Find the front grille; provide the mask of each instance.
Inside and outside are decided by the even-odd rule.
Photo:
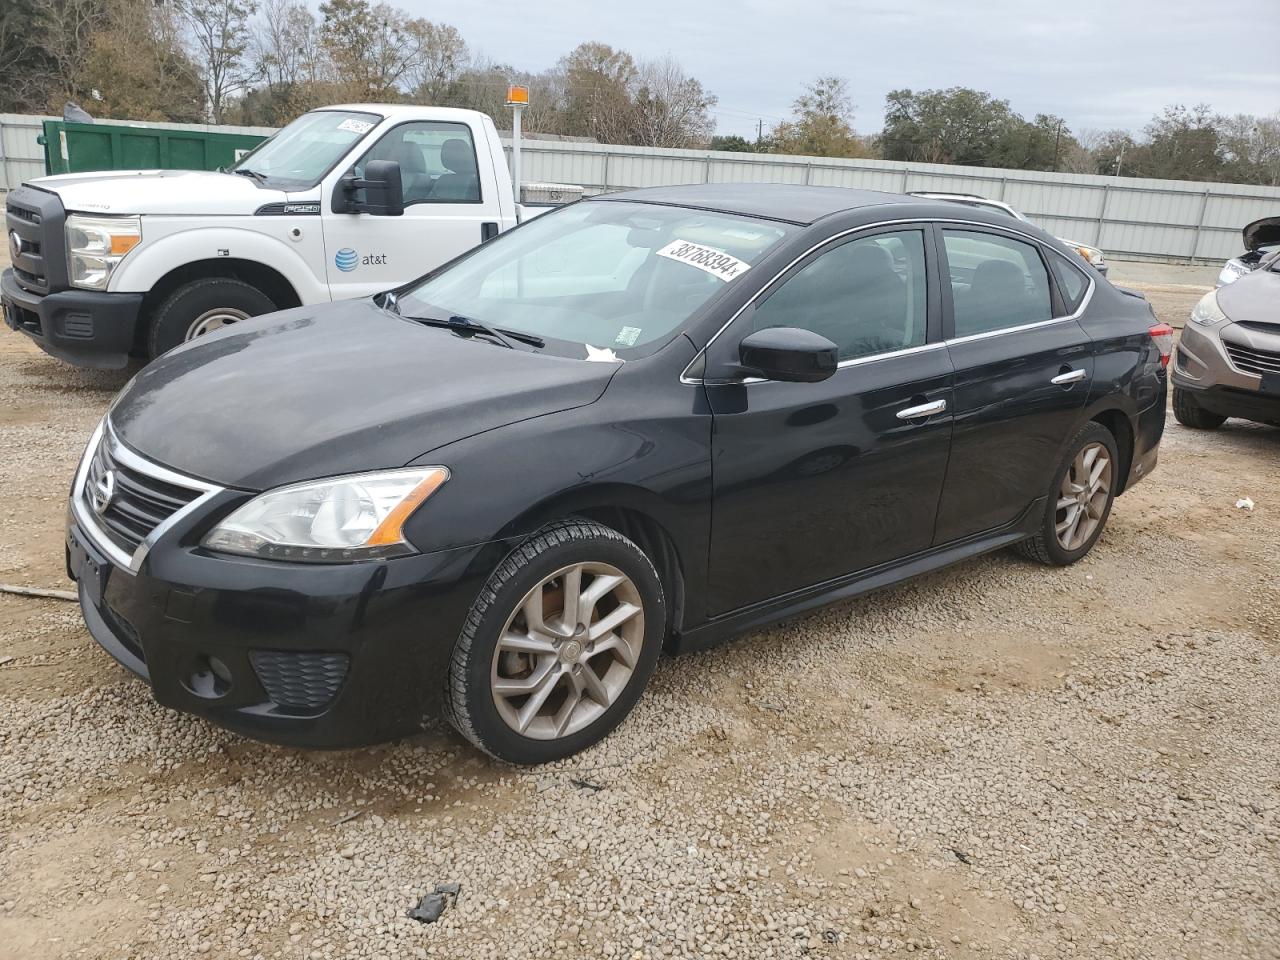
[[[91,461],[81,496],[86,507],[115,546],[130,555],[160,524],[201,495],[202,491],[176,485],[149,474],[138,457],[130,457],[128,466],[122,462],[121,454],[112,452],[114,442],[109,432],[105,432]]]
[[[16,218],[37,225],[41,223],[41,218],[39,213],[35,211],[26,209],[11,203],[6,205],[6,213],[13,215]]]
[[[274,703],[287,709],[313,712],[322,709],[332,702],[343,682],[348,669],[349,657],[344,653],[299,652],[264,650],[255,650],[250,653],[252,665],[264,689]]]
[[[1242,372],[1259,375],[1270,373],[1280,373],[1280,353],[1255,349],[1230,343],[1224,343],[1225,348],[1232,365]]]

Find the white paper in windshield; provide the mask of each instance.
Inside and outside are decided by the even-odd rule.
[[[366,133],[375,125],[371,123],[352,118],[344,119],[338,126],[337,129],[342,131],[351,132],[361,136]]]
[[[677,239],[658,251],[657,255],[698,268],[726,282],[733,280],[750,269],[750,264],[715,248]]]

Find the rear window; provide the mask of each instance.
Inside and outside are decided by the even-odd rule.
[[[1081,269],[1056,252],[1051,252],[1049,258],[1068,314],[1073,313],[1078,309],[1083,301],[1089,286],[1089,279]]]

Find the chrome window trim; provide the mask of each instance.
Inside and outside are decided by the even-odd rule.
[[[854,234],[891,226],[922,224],[957,224],[963,226],[975,226],[1015,234],[1040,248],[1043,256],[1044,251],[1055,252],[1042,240],[1013,226],[997,225],[956,218],[910,218],[882,221],[853,228],[828,237],[802,252],[777,272],[717,330],[684,369],[679,378],[681,383],[694,385],[706,383],[705,377],[689,377],[689,371],[707,352],[714,343],[742,313],[768,291],[785,274],[801,261],[823,247]],[[1095,278],[1086,275],[1089,286],[1078,308],[1071,314],[1033,323],[947,339],[900,350],[870,355],[839,362],[837,370],[852,365],[880,360],[939,347],[1023,331],[1079,318],[1089,305],[1096,287]],[[748,377],[736,382],[744,384],[770,382],[766,378]],[[1051,267],[1047,262],[1044,269],[1051,274]]]
[[[144,459],[127,448],[116,436],[105,416],[95,430],[83,455],[74,480],[70,501],[73,515],[93,547],[104,552],[115,565],[135,576],[149,552],[159,540],[180,521],[202,506],[225,488],[179,473]],[[97,522],[87,505],[84,494],[89,470],[100,444],[108,443],[111,459],[136,472],[165,483],[194,491],[201,494],[158,524],[130,555],[118,547]]]

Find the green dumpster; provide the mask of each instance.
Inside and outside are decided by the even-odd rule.
[[[170,128],[81,123],[51,120],[43,122],[43,134],[39,139],[44,148],[46,173],[51,174],[94,171],[156,169],[213,170],[230,165],[266,138],[256,135]]]

